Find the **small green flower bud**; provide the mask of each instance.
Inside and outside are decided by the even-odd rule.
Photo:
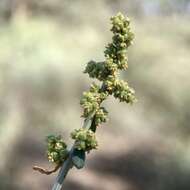
[[[75,148],[78,150],[90,151],[90,150],[98,148],[97,147],[97,143],[96,139],[95,134],[93,131],[82,128],[78,129],[76,129],[71,133],[71,137],[75,140]]]
[[[100,107],[98,111],[96,112],[95,117],[95,122],[96,126],[97,126],[102,123],[107,121],[107,117],[108,113],[106,109],[104,107]]]
[[[48,160],[51,162],[60,163],[64,161],[64,160],[67,156],[68,155],[67,146],[63,140],[62,141],[61,136],[57,136],[51,135],[47,137],[48,145],[47,150],[48,148],[47,152]]]
[[[51,152],[49,156],[50,160],[53,162],[57,162],[59,159],[59,153],[55,152]]]

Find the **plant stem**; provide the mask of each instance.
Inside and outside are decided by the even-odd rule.
[[[70,168],[71,169],[73,166],[72,161],[73,147],[72,148],[70,152],[69,156],[62,166],[56,179],[56,181],[52,188],[52,190],[61,190],[64,180]]]
[[[61,190],[64,180],[69,171],[73,166],[72,160],[75,144],[74,144],[71,149],[69,153],[69,156],[68,157],[63,164],[61,168],[54,184],[52,188],[52,190]],[[93,120],[95,115],[95,111],[91,113],[88,118],[85,119],[83,126],[83,128],[90,129],[92,124],[93,124]],[[100,91],[104,91],[105,89],[105,84],[103,83],[101,87]]]
[[[56,179],[56,181],[53,186],[52,189],[53,190],[61,190],[64,180],[66,176],[69,171],[73,166],[72,159],[75,145],[73,145],[73,147],[71,149],[68,157],[63,164]],[[93,112],[84,122],[83,128],[89,129],[91,126],[95,112]]]

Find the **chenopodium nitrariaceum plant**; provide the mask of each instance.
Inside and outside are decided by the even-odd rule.
[[[84,92],[82,97],[80,103],[83,109],[83,116],[86,122],[82,128],[76,129],[71,133],[71,137],[75,142],[73,146],[72,150],[69,151],[65,142],[61,138],[60,136],[52,136],[52,135],[47,138],[48,146],[47,154],[49,161],[55,163],[58,167],[62,165],[66,160],[70,158],[72,160],[72,164],[78,168],[82,168],[84,165],[85,156],[85,152],[89,152],[93,149],[97,149],[98,144],[95,133],[98,126],[107,121],[108,111],[102,106],[102,102],[107,99],[108,95],[112,95],[121,102],[132,103],[136,100],[134,94],[134,90],[129,86],[127,82],[120,80],[118,76],[120,70],[125,70],[128,68],[127,49],[131,45],[133,41],[134,35],[131,31],[130,24],[130,20],[119,12],[116,16],[111,17],[111,22],[112,26],[111,30],[113,34],[112,42],[107,45],[104,53],[105,57],[105,61],[101,62],[92,61],[88,62],[86,67],[84,73],[88,74],[90,78],[98,79],[101,83],[101,86],[97,84],[93,83],[88,91]],[[40,169],[42,173],[47,173],[47,171],[43,172],[41,168]]]

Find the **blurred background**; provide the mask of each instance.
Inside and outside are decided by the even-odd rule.
[[[99,128],[98,133],[99,149],[89,154],[85,169],[79,171],[74,169],[69,172],[63,189],[74,190],[182,190],[190,190],[190,138],[190,43],[190,0],[103,0],[89,1],[79,0],[75,1],[63,0],[0,0],[0,6],[0,157],[0,190],[50,190],[57,174],[46,176],[32,170],[32,166],[37,164],[48,168],[52,168],[46,158],[45,152],[46,148],[45,137],[49,134],[61,134],[71,144],[69,137],[70,132],[75,128],[81,127],[83,120],[80,116],[82,112],[79,102],[83,91],[87,90],[92,80],[82,73],[87,62],[92,59],[99,61],[104,60],[103,52],[107,43],[111,41],[110,23],[109,18],[120,10],[131,18],[132,28],[136,37],[133,45],[129,50],[129,70],[121,75],[135,89],[138,102],[132,106],[120,103],[111,98],[104,104],[109,111],[109,122]]]

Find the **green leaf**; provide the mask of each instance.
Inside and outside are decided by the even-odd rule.
[[[74,149],[72,159],[73,165],[78,169],[80,169],[84,167],[85,163],[85,151],[84,150],[80,150]]]

